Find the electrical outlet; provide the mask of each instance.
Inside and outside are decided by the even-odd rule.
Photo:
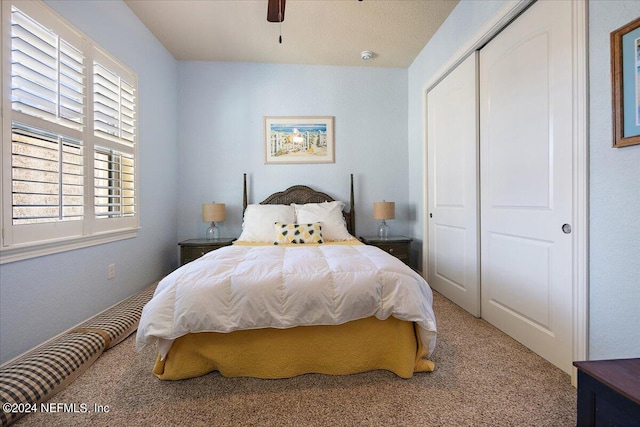
[[[114,279],[115,277],[115,264],[109,264],[108,267],[108,279]]]

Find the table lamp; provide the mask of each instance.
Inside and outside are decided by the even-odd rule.
[[[225,203],[214,203],[202,204],[202,215],[203,221],[207,222],[211,222],[211,226],[207,229],[206,234],[206,239],[211,240],[216,239],[220,237],[219,233],[219,229],[216,225],[216,222],[224,221],[226,217]]]
[[[373,213],[374,219],[378,219],[382,221],[378,229],[378,236],[382,239],[387,239],[389,235],[389,227],[386,223],[387,219],[395,219],[395,202],[389,202],[383,201],[381,202],[374,202],[374,211]]]

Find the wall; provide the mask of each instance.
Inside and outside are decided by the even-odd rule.
[[[590,122],[589,126],[590,164],[590,215],[589,248],[590,254],[589,359],[640,357],[640,264],[638,256],[640,252],[640,156],[640,146],[617,149],[611,148],[611,86],[609,33],[640,16],[640,1],[610,1],[589,1],[589,72]],[[423,198],[424,120],[423,97],[426,83],[430,81],[441,66],[468,41],[470,37],[507,2],[501,1],[476,2],[462,0],[437,33],[425,47],[408,70],[409,204],[417,214],[411,218],[415,240],[422,241],[424,234]]]
[[[356,206],[356,230],[358,234],[375,234],[378,226],[372,217],[373,201],[383,199],[397,201],[397,219],[389,222],[394,233],[407,233],[407,128],[406,69],[237,63],[185,62],[179,64],[179,207],[178,239],[203,238],[208,225],[201,220],[201,203],[215,201],[227,204],[227,219],[221,225],[221,236],[238,236],[241,230],[243,173],[248,173],[249,189],[249,202],[258,203],[270,194],[296,184],[305,184],[345,201],[349,199],[349,174],[354,173]],[[263,116],[335,116],[335,164],[287,165],[264,165]]]
[[[640,16],[640,1],[591,1],[589,14],[590,160],[590,358],[596,359],[640,357],[640,145],[615,149],[611,147],[612,139],[611,79],[610,64],[610,33]]]
[[[155,281],[177,265],[176,250],[177,147],[176,143],[177,63],[141,23],[123,2],[107,1],[52,1],[47,4],[116,57],[138,73],[139,81],[139,202],[141,228],[137,238],[8,264],[0,265],[0,364],[13,358],[105,309]],[[107,266],[110,262],[116,264],[116,278],[107,281]]]

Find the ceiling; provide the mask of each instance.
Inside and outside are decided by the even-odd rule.
[[[124,0],[128,6],[177,60],[194,61],[253,62],[388,67],[408,67],[459,1],[457,0],[287,0],[284,23],[271,23],[266,20],[268,0]],[[368,61],[361,60],[361,51],[373,51],[373,58]],[[282,43],[277,42],[281,33]]]

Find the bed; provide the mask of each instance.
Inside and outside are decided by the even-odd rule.
[[[179,380],[200,376],[216,370],[227,377],[286,378],[308,373],[343,375],[381,369],[390,371],[403,378],[411,378],[415,372],[431,372],[435,366],[429,358],[435,347],[437,329],[432,307],[432,292],[425,280],[401,261],[376,247],[364,245],[355,238],[355,221],[353,179],[351,175],[349,208],[327,194],[303,185],[297,185],[273,194],[258,204],[248,204],[246,174],[243,195],[244,216],[242,233],[234,244],[211,252],[179,268],[161,280],[151,301],[144,307],[136,338],[137,349],[154,344],[158,353],[153,372],[160,380]]]

